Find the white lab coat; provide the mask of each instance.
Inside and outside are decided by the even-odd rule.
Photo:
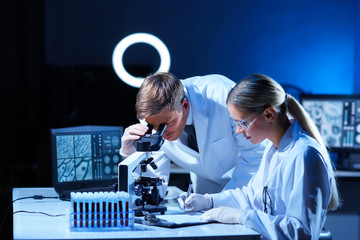
[[[224,189],[230,189],[246,185],[250,179],[256,172],[259,166],[266,143],[254,145],[241,134],[236,134],[236,124],[230,116],[226,104],[226,99],[229,92],[235,83],[224,76],[218,75],[208,75],[189,78],[181,81],[185,88],[187,97],[190,103],[190,111],[188,120],[192,121],[195,128],[198,144],[199,154],[185,145],[179,139],[175,141],[165,141],[160,151],[164,151],[167,157],[178,165],[192,172],[191,176],[194,186],[195,193],[213,193],[222,191]]]
[[[255,230],[268,239],[318,239],[326,218],[327,209],[331,196],[331,175],[327,165],[323,159],[328,157],[327,153],[323,150],[317,142],[301,129],[297,122],[294,122],[282,138],[278,150],[270,143],[266,149],[259,170],[246,186],[240,189],[224,191],[222,194],[212,194],[214,207],[225,206],[235,207],[243,209],[247,209],[243,217],[244,225]],[[272,202],[272,215],[263,212],[264,207],[263,198],[263,190],[264,186],[268,186],[268,193],[270,194]]]

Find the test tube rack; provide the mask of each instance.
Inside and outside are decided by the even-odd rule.
[[[68,224],[71,231],[111,231],[134,230],[134,212],[131,206],[131,202],[130,195],[126,192],[119,192],[73,192],[70,194],[71,198],[71,208],[68,212]]]

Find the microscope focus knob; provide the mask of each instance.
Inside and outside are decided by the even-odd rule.
[[[135,186],[135,192],[134,190],[135,194],[135,195],[140,196],[142,196],[143,190],[144,188],[142,184],[138,184],[140,185]]]
[[[143,200],[138,198],[138,199],[135,200],[135,204],[136,206],[140,206],[144,205],[144,201]]]

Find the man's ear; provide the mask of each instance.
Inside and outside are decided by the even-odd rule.
[[[275,109],[273,108],[275,107],[270,106],[272,107],[268,107],[265,109],[263,114],[264,114],[266,121],[271,122],[275,121],[277,113]]]
[[[181,102],[183,110],[184,109],[189,109],[190,104],[188,99],[185,97],[184,97]]]

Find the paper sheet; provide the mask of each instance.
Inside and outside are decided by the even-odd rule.
[[[201,219],[201,217],[202,213],[187,213],[181,212],[183,213],[172,214],[160,215],[156,215],[156,219],[148,220],[150,219],[146,220],[145,219],[144,217],[136,218],[135,222],[138,223],[147,225],[163,227],[170,228],[174,228],[185,227],[204,224],[216,222],[214,221],[209,222]]]
[[[191,213],[172,214],[158,215],[157,214],[157,218],[158,218],[171,222],[178,224],[187,223],[205,223],[208,221],[202,220],[200,218],[202,214],[203,213],[193,212]]]

